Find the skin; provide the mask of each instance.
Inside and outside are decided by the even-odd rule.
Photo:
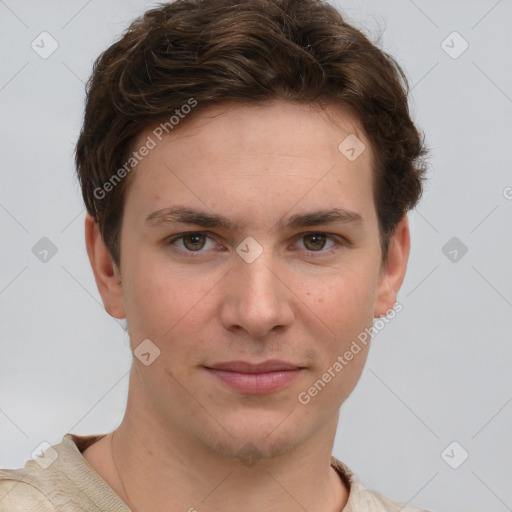
[[[350,493],[330,464],[340,407],[356,385],[367,359],[367,345],[307,404],[299,403],[298,394],[309,389],[348,348],[361,332],[393,307],[405,274],[410,245],[407,216],[400,221],[391,240],[387,265],[383,266],[372,186],[372,150],[360,125],[346,112],[278,101],[266,106],[225,105],[208,109],[165,137],[138,165],[130,180],[122,222],[120,269],[115,265],[91,216],[85,222],[88,255],[106,311],[115,318],[127,318],[132,351],[147,338],[160,349],[160,356],[147,366],[134,356],[125,418],[115,432],[113,454],[119,473],[112,462],[111,433],[82,453],[88,462],[135,511],[206,511],[341,511]],[[204,368],[218,362],[238,360],[258,362],[276,358],[304,367],[297,378],[284,388],[272,393],[251,395],[232,390]],[[220,214],[240,222],[238,231],[177,224],[147,226],[144,219],[151,213],[177,204]],[[340,207],[360,214],[361,223],[329,223],[302,228],[279,228],[277,223],[295,214]],[[338,149],[339,143],[354,132],[367,148],[355,161],[349,161]],[[235,250],[250,235],[264,250],[256,260],[248,264]],[[240,449],[255,446],[258,454],[255,465],[244,464]],[[171,237],[191,231],[207,233],[207,237],[170,242]],[[311,232],[333,235],[319,241],[304,236]],[[133,147],[139,147],[155,127],[148,127]]]

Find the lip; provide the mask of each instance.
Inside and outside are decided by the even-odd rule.
[[[297,365],[277,360],[271,360],[260,363],[251,363],[243,361],[233,361],[220,363],[204,368],[210,373],[217,378],[221,380],[224,384],[238,392],[248,394],[263,394],[272,393],[284,388],[290,384],[300,375],[304,368]]]
[[[278,360],[269,360],[259,363],[251,363],[243,361],[233,361],[218,363],[206,368],[242,373],[264,373],[278,371],[283,371],[296,370],[301,368],[300,366],[290,363]]]

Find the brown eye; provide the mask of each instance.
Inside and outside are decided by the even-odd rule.
[[[191,234],[183,235],[182,240],[183,240],[183,244],[187,250],[192,251],[199,250],[203,248],[205,244],[205,240],[206,236],[202,234],[193,233]]]
[[[321,233],[313,233],[309,234],[305,234],[303,238],[304,242],[304,246],[309,250],[315,251],[322,250],[325,246],[326,241],[327,237]]]
[[[211,253],[211,250],[222,249],[208,233],[200,232],[186,232],[166,240],[165,245],[170,247],[170,249],[181,256],[197,257],[201,257]]]

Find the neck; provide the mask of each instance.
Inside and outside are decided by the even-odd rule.
[[[112,471],[104,470],[103,477],[120,497],[136,512],[166,512],[191,511],[210,512],[222,510],[228,512],[242,510],[249,512],[292,510],[314,512],[340,512],[348,500],[348,492],[340,477],[330,465],[332,448],[337,425],[337,417],[321,431],[288,453],[276,457],[260,458],[254,455],[261,453],[252,445],[247,445],[248,456],[244,458],[223,457],[191,437],[188,432],[184,432],[164,421],[146,401],[131,390],[124,419],[115,432],[113,451],[109,450]]]

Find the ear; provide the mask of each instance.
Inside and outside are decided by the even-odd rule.
[[[89,213],[85,220],[85,234],[86,246],[89,259],[94,275],[98,290],[102,298],[105,309],[112,317],[120,319],[125,318],[125,313],[123,296],[120,277],[120,273],[109,251],[104,243],[98,224]]]
[[[374,317],[381,317],[386,316],[396,303],[396,296],[404,280],[410,249],[410,233],[407,215],[404,215],[396,227],[389,244],[387,261],[381,270],[374,312]]]

